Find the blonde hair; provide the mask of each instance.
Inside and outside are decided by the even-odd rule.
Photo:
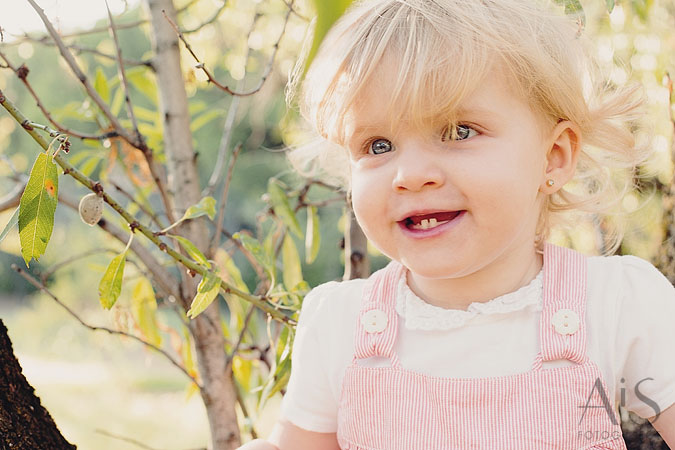
[[[337,152],[337,147],[344,145],[343,119],[368,82],[382,70],[394,71],[395,86],[388,99],[383,99],[382,111],[388,111],[394,121],[403,117],[420,126],[440,117],[452,124],[455,113],[464,99],[478,88],[486,75],[498,64],[512,77],[514,92],[523,97],[550,127],[563,118],[579,126],[583,143],[574,180],[545,199],[537,230],[536,246],[540,248],[554,226],[569,224],[562,212],[572,210],[596,214],[616,213],[622,195],[632,188],[636,167],[647,159],[649,152],[636,144],[635,135],[642,112],[643,96],[639,85],[614,86],[602,80],[588,43],[577,22],[555,11],[547,0],[369,0],[356,3],[336,23],[324,40],[302,83],[299,70],[289,83],[288,102],[297,99],[303,116],[321,137],[289,154],[293,166],[305,173],[323,173],[349,190],[348,161],[345,152]],[[618,227],[607,231],[604,252],[614,252],[623,235]],[[396,64],[385,64],[387,56],[395,56]]]

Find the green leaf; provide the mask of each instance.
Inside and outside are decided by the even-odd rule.
[[[110,92],[107,80],[102,68],[99,66],[97,69],[95,78],[94,83],[94,88],[96,91],[106,104],[110,101]]]
[[[132,313],[144,338],[149,342],[157,346],[161,346],[161,337],[157,323],[156,317],[157,305],[155,294],[151,282],[143,276],[135,285],[132,292]]]
[[[205,266],[210,269],[211,265],[208,260],[205,256],[192,242],[185,238],[180,236],[174,235],[168,235],[177,240],[180,244],[188,253],[190,257],[198,263]]]
[[[293,234],[302,239],[302,232],[299,223],[295,214],[291,208],[286,194],[284,191],[274,179],[270,179],[268,183],[268,192],[274,212],[277,215]]]
[[[212,220],[214,219],[215,215],[215,208],[216,202],[213,197],[208,196],[201,199],[198,204],[189,207],[186,211],[184,215],[181,220],[193,219],[201,216],[206,215]]]
[[[188,317],[193,319],[208,307],[218,295],[221,280],[217,275],[211,272],[207,272],[206,276],[203,277],[198,287],[198,291],[191,304],[190,308],[187,313]]]
[[[288,327],[284,327],[277,343],[276,352],[276,368],[273,375],[266,384],[261,397],[261,405],[258,407],[262,407],[267,400],[286,386],[290,377],[291,367],[291,355],[292,345],[294,338],[294,333],[289,331]]]
[[[653,0],[631,0],[631,5],[633,10],[643,23],[647,22],[648,18],[649,12],[653,4]]]
[[[41,153],[37,158],[31,170],[29,180],[20,200],[18,223],[22,255],[27,266],[33,257],[38,260],[45,251],[53,230],[55,210],[58,202],[58,177],[57,166],[46,153]]]
[[[316,259],[320,246],[320,229],[318,212],[316,206],[309,206],[307,209],[307,223],[305,237],[305,260],[307,264],[311,264]]]
[[[0,235],[0,241],[1,243],[4,239],[15,226],[17,226],[18,222],[19,212],[19,208],[17,208],[14,212],[10,218],[9,222],[7,224]]]
[[[564,11],[567,15],[578,18],[581,22],[581,26],[585,26],[586,22],[586,18],[584,10],[579,0],[554,0],[559,4],[564,4]]]
[[[113,115],[117,116],[121,110],[124,100],[124,92],[122,88],[118,87],[115,91],[110,108]]]
[[[613,13],[612,12],[615,6],[615,0],[605,0],[606,2],[606,6],[609,13]]]
[[[99,283],[99,298],[102,306],[106,309],[111,309],[117,300],[121,292],[126,254],[126,251],[112,259]]]
[[[139,66],[130,69],[126,71],[126,75],[127,79],[131,85],[150,100],[155,105],[157,105],[157,86],[155,81],[153,81],[149,73],[149,69],[145,67]]]
[[[317,15],[316,23],[312,45],[308,57],[305,70],[309,67],[320,46],[322,41],[334,23],[345,11],[352,2],[352,0],[312,0],[316,9]]]
[[[103,157],[99,155],[90,155],[86,160],[80,167],[80,171],[86,176],[89,177],[96,169],[98,165],[101,161]]]
[[[266,252],[260,242],[254,238],[243,233],[234,233],[233,238],[240,240],[242,244],[263,267],[268,273],[268,274],[273,281],[275,277],[274,261],[268,252]]]
[[[219,272],[220,276],[230,281],[239,289],[247,293],[250,292],[241,275],[241,273],[234,261],[224,249],[218,248],[214,257],[221,272]]]
[[[286,234],[282,246],[283,281],[284,284],[287,290],[290,290],[303,281],[300,259],[297,249],[292,237],[288,234]]]
[[[222,116],[222,111],[217,109],[213,109],[207,111],[194,119],[190,125],[190,129],[193,133],[197,131],[205,125],[214,119],[218,117]]]

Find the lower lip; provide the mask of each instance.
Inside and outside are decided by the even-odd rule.
[[[462,210],[454,219],[430,229],[411,229],[406,226],[405,221],[397,222],[402,231],[406,236],[418,239],[430,238],[439,235],[456,227],[465,215],[466,210]]]

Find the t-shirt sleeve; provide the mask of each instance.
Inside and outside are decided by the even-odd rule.
[[[675,403],[675,289],[668,279],[664,276],[649,262],[633,256],[623,256],[622,261],[622,279],[618,280],[623,289],[619,290],[620,300],[618,322],[617,345],[618,389],[625,389],[625,408],[644,418],[652,417]]]
[[[326,327],[321,325],[325,318],[324,310],[321,305],[331,290],[332,283],[327,283],[312,290],[304,299],[297,326],[291,359],[291,373],[286,393],[282,401],[281,416],[288,420],[298,427],[311,431],[320,432],[337,432],[337,412],[338,406],[335,398],[330,388],[330,381],[325,362],[325,349],[322,350],[322,343],[320,331]]]

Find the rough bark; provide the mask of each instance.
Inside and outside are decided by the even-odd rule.
[[[150,14],[155,55],[153,62],[156,72],[163,116],[165,154],[167,158],[169,191],[173,199],[175,217],[181,217],[184,211],[200,199],[199,179],[196,164],[196,155],[193,148],[187,97],[180,62],[179,44],[176,34],[164,16],[163,12],[177,24],[175,10],[172,0],[145,0]],[[227,450],[236,448],[241,444],[235,409],[236,394],[231,371],[227,370],[224,338],[217,300],[206,311],[190,322],[190,331],[195,343],[199,373],[203,387],[201,395],[205,404],[211,430],[212,448],[216,450]],[[179,233],[189,239],[205,254],[208,246],[208,231],[203,220],[193,220],[181,227]],[[196,291],[196,280],[184,276],[181,299],[184,307],[188,307]]]
[[[76,447],[68,442],[61,434],[49,413],[42,405],[33,388],[28,382],[22,373],[21,367],[13,352],[12,345],[8,335],[8,331],[0,318],[0,448],[4,449],[47,450],[75,449]]]

